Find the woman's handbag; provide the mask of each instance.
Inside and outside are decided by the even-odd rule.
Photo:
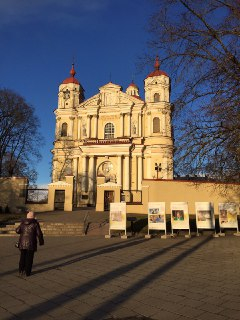
[[[15,243],[15,247],[18,248],[19,248],[19,240]]]

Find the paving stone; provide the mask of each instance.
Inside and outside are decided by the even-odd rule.
[[[232,276],[222,277],[222,269],[227,270],[227,274],[237,274],[235,265],[240,258],[240,244],[236,237],[227,236],[220,242],[216,240],[209,240],[204,236],[200,238],[182,239],[167,239],[163,241],[156,238],[148,240],[140,238],[122,240],[121,238],[106,239],[100,236],[87,236],[83,238],[62,237],[46,238],[46,243],[36,255],[34,262],[35,273],[27,281],[16,277],[16,267],[19,258],[19,254],[12,245],[13,241],[9,238],[1,238],[0,246],[1,256],[1,278],[0,299],[5,305],[4,314],[10,315],[10,305],[14,305],[15,315],[22,319],[31,315],[30,309],[34,306],[33,316],[37,319],[94,320],[118,319],[141,316],[149,319],[174,320],[196,319],[203,320],[239,320],[239,282]],[[222,262],[234,258],[234,263],[222,263],[220,267],[219,256]],[[15,301],[22,301],[18,306]],[[21,296],[26,297],[25,303]]]
[[[206,311],[207,312],[205,312],[197,317],[198,320],[226,320],[230,319],[230,318],[223,315],[211,313]],[[237,319],[239,320],[239,318]]]
[[[198,307],[200,309],[205,311],[210,312],[214,314],[218,314],[222,312],[225,309],[222,306],[214,305],[210,303],[203,303],[202,305]]]
[[[205,311],[195,308],[194,308],[187,306],[179,306],[178,310],[177,311],[179,315],[195,318],[203,314],[204,312]]]
[[[182,299],[179,303],[179,304],[192,307],[193,308],[197,308],[199,307],[200,309],[203,304],[204,303],[200,300],[198,300],[187,298]]]
[[[227,309],[224,309],[221,313],[221,315],[227,319],[235,320],[239,320],[240,318],[240,312],[238,310],[234,310],[226,308]]]
[[[152,315],[151,318],[157,320],[182,320],[187,318],[181,316],[177,314],[172,313],[165,310],[159,310],[157,313]]]
[[[239,315],[240,313],[240,304],[238,302],[234,301],[228,301],[227,300],[226,305],[227,308],[239,311]],[[240,290],[239,288],[239,292],[240,294]]]

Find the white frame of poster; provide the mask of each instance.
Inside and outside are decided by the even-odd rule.
[[[149,235],[149,230],[164,230],[165,232],[165,237],[166,235],[166,217],[165,206],[165,202],[149,202],[148,205],[148,237]]]
[[[172,234],[173,236],[173,231],[174,229],[185,230],[189,230],[189,236],[191,235],[190,232],[189,216],[188,209],[188,202],[171,202],[171,224]],[[173,219],[173,211],[177,211],[174,214],[175,215],[179,217],[175,220]]]
[[[216,234],[215,225],[215,219],[213,203],[211,202],[195,202],[195,209],[196,219],[197,235],[198,233],[198,229],[210,229],[210,230],[214,229]],[[201,216],[200,218],[200,214],[201,212]]]
[[[126,203],[124,202],[113,202],[115,203],[110,203],[109,220],[109,235],[111,238],[111,230],[121,230],[125,231],[125,237],[126,235],[126,224],[127,220],[126,215]]]
[[[234,228],[238,229],[237,230],[237,234],[239,232],[238,223],[238,213],[239,215],[238,208],[239,204],[238,203],[230,202],[226,202],[224,203],[220,203],[218,204],[219,222],[220,232],[221,234],[221,229]],[[235,217],[233,220],[233,214],[229,211],[234,211],[234,215]],[[224,225],[222,224],[225,223]],[[224,217],[223,215],[224,213]],[[232,223],[231,221],[232,219]]]

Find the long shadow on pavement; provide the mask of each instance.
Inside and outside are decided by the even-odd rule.
[[[34,265],[34,268],[36,268],[51,264],[55,264],[54,265],[38,270],[34,271],[33,274],[41,273],[50,270],[58,268],[65,265],[71,264],[78,261],[92,257],[93,257],[100,254],[109,253],[118,250],[124,249],[133,246],[137,245],[140,243],[147,241],[149,241],[143,238],[134,238],[126,240],[124,243],[119,243],[111,244],[106,246],[102,246],[96,249],[96,248],[64,256]],[[12,274],[17,272],[17,269],[12,269],[5,272],[1,273],[0,274],[2,276],[4,276]],[[63,260],[65,261],[63,262],[59,262]],[[87,253],[87,256],[83,256],[86,255]],[[59,251],[59,246],[58,249]],[[67,259],[72,259],[70,260]]]
[[[82,285],[70,289],[45,302],[40,303],[33,306],[37,309],[50,311],[58,308],[59,300],[64,299],[65,302],[71,301],[74,298],[80,297],[83,294],[85,294],[93,289],[102,285],[106,284],[106,279],[115,279],[134,270],[136,268],[166,253],[171,249],[176,248],[187,242],[192,241],[188,239],[174,244],[158,251],[145,256],[125,266],[122,266],[93,279]],[[190,248],[162,266],[158,268],[148,276],[140,280],[124,291],[118,294],[113,300],[120,298],[122,302],[123,302],[136,293],[146,285],[152,282],[158,277],[176,265],[185,258],[190,255],[211,240],[210,236],[199,243]],[[97,319],[99,313],[103,313],[106,309],[109,316],[116,306],[112,302],[112,298],[98,307],[90,313],[86,315],[86,319],[94,317]],[[23,318],[27,317],[31,311],[31,306],[29,309],[18,314],[16,316]],[[39,316],[32,314],[31,320]],[[14,316],[8,318],[8,320],[12,320],[16,317]]]
[[[45,272],[53,269],[57,269],[80,261],[88,259],[108,253],[111,253],[115,251],[124,249],[138,245],[142,243],[146,242],[146,239],[140,238],[141,239],[136,239],[131,241],[131,242],[128,241],[127,243],[119,244],[112,245],[98,249],[90,250],[94,252],[91,253],[87,252],[83,253],[79,256],[73,259],[48,267],[36,271],[32,274],[37,274]]]
[[[127,300],[129,299],[129,297],[134,295],[134,294],[145,286],[151,283],[158,277],[165,273],[167,271],[168,271],[194,252],[204,245],[212,239],[212,237],[208,237],[202,241],[191,248],[180,254],[173,259],[163,265],[152,272],[149,276],[142,279],[137,282],[130,287],[125,290],[124,293],[121,293],[114,297],[115,302],[116,301],[120,301],[122,303]],[[109,314],[115,307],[111,300],[107,301],[91,312],[86,315],[86,319],[90,319],[95,318],[98,314],[103,313],[104,310],[107,310]]]

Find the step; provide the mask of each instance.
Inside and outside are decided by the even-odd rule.
[[[81,236],[85,235],[85,231],[84,224],[82,223],[51,223],[43,222],[45,223],[40,223],[41,227],[41,229],[44,235],[51,235],[55,236],[59,235],[64,236]],[[0,228],[0,236],[6,236],[17,235],[16,234],[15,230],[18,225],[19,227],[19,223],[15,223],[15,224],[5,226]]]

